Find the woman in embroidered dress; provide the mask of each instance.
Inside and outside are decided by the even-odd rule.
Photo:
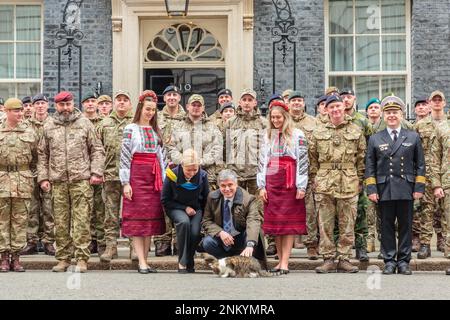
[[[165,175],[162,151],[162,141],[157,122],[157,96],[152,90],[142,92],[132,123],[125,127],[120,160],[120,179],[123,186],[122,235],[132,238],[134,248],[139,260],[138,273],[157,272],[150,268],[147,262],[151,236],[163,234],[165,230],[165,223],[163,210],[160,200],[163,180]]]
[[[263,229],[266,234],[275,236],[276,245],[279,258],[279,262],[272,272],[280,272],[285,275],[289,272],[288,265],[295,235],[306,234],[306,214],[304,198],[308,180],[308,166],[307,141],[302,131],[293,127],[288,107],[284,102],[275,99],[269,106],[268,118],[270,125],[265,136],[264,144],[261,149],[259,169],[257,175],[257,184],[260,191],[260,196],[264,203],[264,218]]]

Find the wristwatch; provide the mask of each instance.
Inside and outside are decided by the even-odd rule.
[[[254,247],[256,244],[254,241],[247,241],[247,247]]]

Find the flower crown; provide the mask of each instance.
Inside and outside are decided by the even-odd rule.
[[[139,102],[142,103],[145,99],[149,97],[153,99],[151,100],[156,103],[158,103],[158,98],[156,94],[153,90],[146,90],[142,92],[142,93],[139,97]]]
[[[275,100],[270,103],[269,108],[270,109],[275,106],[281,107],[282,108],[287,112],[289,112],[289,107],[283,102],[279,100]]]

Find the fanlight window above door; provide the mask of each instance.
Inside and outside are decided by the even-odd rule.
[[[187,62],[196,61],[219,62],[224,61],[223,49],[217,39],[207,30],[198,26],[189,24],[176,24],[162,30],[155,36],[146,49],[145,62]]]

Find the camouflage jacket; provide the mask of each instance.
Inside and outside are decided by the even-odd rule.
[[[97,133],[105,149],[105,158],[104,181],[120,181],[119,176],[120,157],[123,135],[124,128],[132,122],[133,116],[132,112],[130,112],[122,119],[118,117],[117,113],[114,111],[107,117],[103,118],[97,127]]]
[[[39,143],[38,152],[38,183],[48,179],[51,182],[62,182],[66,181],[70,182],[90,179],[92,174],[103,176],[105,156],[103,147],[100,140],[96,134],[94,125],[76,108],[67,120],[57,113],[46,122],[44,126],[44,133]]]
[[[0,112],[0,124],[3,123],[6,118],[6,113],[1,111]]]
[[[200,121],[194,124],[188,116],[186,116],[183,121],[180,121],[176,128],[173,129],[172,136],[169,143],[165,145],[168,159],[175,164],[180,164],[182,159],[182,155],[185,150],[192,148],[197,152],[201,160],[201,166],[208,174],[208,178],[210,182],[216,182],[216,164],[222,165],[222,155],[223,141],[221,133],[217,127],[205,117]]]
[[[105,117],[103,117],[99,115],[97,113],[95,117],[91,119],[92,118],[88,118],[94,126],[96,129],[98,126],[104,118]]]
[[[359,194],[359,186],[362,185],[365,168],[365,162],[366,140],[359,126],[351,122],[352,118],[345,115],[345,121],[337,126],[329,122],[317,126],[313,133],[309,147],[310,171],[310,178],[316,185],[315,192],[330,195],[337,198],[349,198]]]
[[[372,134],[372,126],[369,121],[364,115],[359,112],[353,109],[353,113],[349,116],[352,118],[351,121],[359,126],[363,132],[365,137],[368,139]]]
[[[29,120],[28,123],[30,127],[34,130],[38,137],[38,141],[40,140],[43,135],[44,129],[44,125],[48,120],[50,117],[50,115],[49,115],[42,121],[38,120],[35,118],[34,117]]]
[[[430,177],[432,186],[433,188],[440,187],[446,190],[450,188],[450,115],[446,122],[439,124],[432,138],[431,153]]]
[[[178,106],[178,112],[173,116],[170,115],[168,111],[168,107],[169,106],[165,105],[161,112],[158,112],[158,125],[161,131],[161,134],[163,139],[163,143],[165,144],[169,143],[172,136],[172,132],[174,128],[181,121],[186,117],[186,113],[181,105]]]
[[[265,131],[268,125],[266,119],[261,116],[259,110],[255,110],[249,114],[244,112],[239,105],[236,110],[236,115],[229,119],[225,125],[226,139],[226,164],[227,168],[233,170],[238,175],[238,179],[242,181],[256,179],[259,163],[259,156],[261,147],[264,142]]]
[[[436,130],[440,123],[446,122],[446,120],[438,121],[432,119],[430,115],[414,124],[414,129],[419,135],[421,140],[422,146],[424,152],[426,168],[426,176],[429,180],[431,171],[430,164],[431,166],[431,150],[432,140],[434,136]]]
[[[0,198],[23,198],[27,199],[31,198],[34,184],[32,171],[35,171],[37,160],[37,152],[38,138],[34,131],[23,123],[19,124],[16,128],[12,129],[7,128],[5,122],[0,125]]]
[[[317,119],[311,116],[304,112],[302,116],[295,116],[291,115],[293,121],[294,127],[299,129],[302,130],[306,137],[309,142],[311,138],[311,136],[317,124]]]

